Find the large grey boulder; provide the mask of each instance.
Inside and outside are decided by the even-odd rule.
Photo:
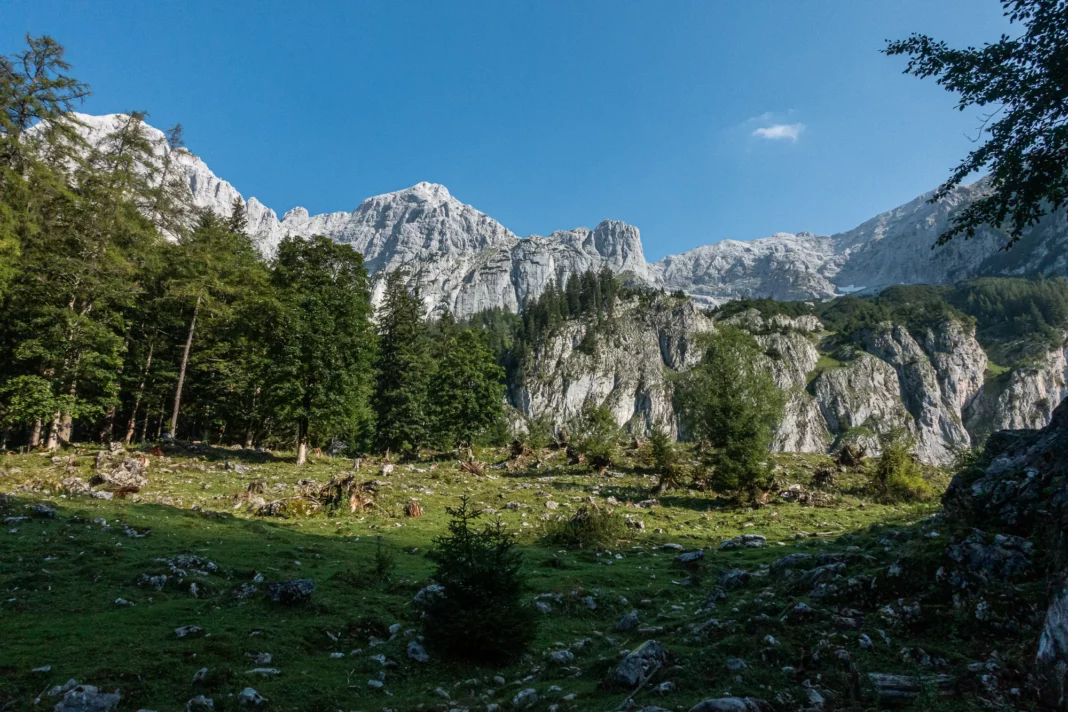
[[[109,449],[98,451],[94,466],[94,475],[89,482],[92,487],[111,492],[136,492],[147,485],[148,458],[143,455],[134,457],[128,456],[119,443],[113,443]]]
[[[102,693],[95,687],[91,685],[79,685],[66,691],[61,699],[54,708],[54,712],[110,712],[116,708],[121,700],[121,696],[118,692],[110,693]]]
[[[268,584],[265,593],[270,600],[281,603],[297,603],[307,601],[316,588],[313,579],[303,578]]]
[[[649,639],[622,659],[614,673],[614,678],[617,683],[630,687],[634,687],[646,679],[667,660],[666,652],[657,641]]]

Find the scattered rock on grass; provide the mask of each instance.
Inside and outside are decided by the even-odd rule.
[[[657,641],[649,640],[627,655],[619,664],[614,673],[614,678],[616,682],[629,687],[634,687],[643,681],[656,669],[666,661],[666,653]]]
[[[531,688],[527,688],[520,691],[513,699],[513,707],[516,709],[526,709],[532,707],[537,701],[537,694],[535,689]]]
[[[550,661],[556,664],[563,665],[571,663],[574,659],[574,654],[567,650],[558,650],[550,653],[549,656]]]
[[[272,601],[280,603],[297,603],[307,601],[316,588],[313,579],[303,578],[277,583],[270,583],[266,589],[266,595]]]
[[[407,646],[407,656],[414,661],[421,663],[425,663],[429,661],[429,656],[423,646],[419,643],[415,641],[410,641]]]
[[[720,573],[717,578],[717,581],[722,588],[726,590],[733,590],[742,587],[748,583],[751,577],[749,572],[740,568],[736,568]]]
[[[47,518],[55,518],[56,514],[56,509],[42,503],[31,506],[30,511],[36,516]]]
[[[744,534],[727,540],[721,543],[720,550],[728,550],[742,548],[761,548],[766,546],[766,536],[755,534]]]
[[[431,604],[439,598],[444,598],[445,594],[445,590],[443,586],[435,584],[431,584],[419,590],[413,599],[413,604],[420,607],[425,607]]]
[[[186,706],[187,712],[202,712],[208,710],[214,710],[214,702],[212,698],[205,697],[204,695],[198,695],[187,701]]]
[[[637,610],[632,610],[621,618],[616,625],[616,630],[623,632],[634,630],[639,626],[639,615]]]
[[[109,712],[117,707],[121,699],[119,692],[109,693],[102,693],[96,687],[89,685],[78,685],[65,691],[62,700],[54,707],[54,712]]]
[[[238,694],[238,703],[243,706],[259,706],[269,701],[254,689],[250,687],[246,687]]]

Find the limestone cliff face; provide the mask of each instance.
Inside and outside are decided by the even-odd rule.
[[[815,318],[805,317],[795,320],[780,316],[773,318],[772,325],[781,331],[756,336],[757,341],[765,350],[767,365],[776,383],[787,394],[783,418],[776,431],[772,447],[778,451],[805,452],[823,452],[830,446],[832,439],[816,401],[806,390],[809,373],[817,366],[820,355],[809,332],[819,332],[822,327]],[[760,317],[749,314],[745,320],[756,326]]]
[[[827,370],[817,376],[812,385],[812,391],[828,430],[836,436],[843,436],[856,429],[862,429],[877,435],[898,427],[907,427],[909,416],[900,397],[900,384],[895,369],[884,361],[868,353],[860,352],[852,361],[841,367]],[[868,448],[873,444],[866,441]]]
[[[969,325],[948,319],[916,337],[900,325],[884,323],[859,333],[856,350],[830,367],[820,368],[818,341],[822,326],[814,317],[762,319],[754,309],[737,315],[723,322],[752,331],[764,351],[764,365],[786,395],[785,413],[775,433],[774,450],[821,453],[850,440],[876,455],[879,435],[900,428],[912,435],[918,457],[931,464],[950,465],[958,452],[982,441],[991,429],[1048,423],[1054,406],[1067,396],[1065,348],[1052,351],[1040,366],[1013,371],[995,393],[983,380],[988,360]],[[587,401],[609,406],[619,424],[639,433],[656,423],[675,424],[671,381],[664,374],[689,368],[700,360],[699,334],[715,330],[716,324],[690,302],[662,298],[650,306],[625,305],[615,320],[587,340],[592,322],[569,322],[539,347],[521,382],[511,385],[512,403],[524,414],[535,417],[546,414],[561,424],[574,417]]]
[[[1068,397],[1068,338],[1064,345],[1050,350],[1034,364],[1015,368],[985,383],[964,411],[965,426],[979,439],[999,430],[1038,429],[1048,424],[1056,407]]]
[[[632,302],[622,305],[615,319],[599,328],[593,320],[577,320],[569,322],[537,348],[520,382],[512,384],[511,397],[514,405],[528,417],[547,415],[559,423],[565,423],[576,416],[587,402],[610,407],[618,422],[636,432],[643,432],[657,424],[675,428],[675,416],[672,404],[672,386],[666,373],[692,367],[701,358],[697,342],[699,335],[714,328],[711,320],[700,312],[692,301],[663,300],[649,308],[643,308]],[[586,339],[591,330],[597,330],[596,338]]]
[[[948,320],[926,333],[922,347],[904,327],[887,324],[865,331],[862,337],[865,350],[893,367],[898,377],[900,398],[910,416],[909,430],[915,435],[917,454],[926,461],[941,464],[950,464],[958,452],[971,446],[971,437],[963,425],[962,409],[977,393],[982,382],[987,363],[986,355],[974,337],[974,333],[957,322]]]

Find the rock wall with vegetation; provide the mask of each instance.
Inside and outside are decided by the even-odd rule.
[[[672,400],[672,375],[693,366],[701,357],[700,335],[726,325],[750,331],[764,350],[767,368],[787,395],[786,409],[773,445],[779,451],[824,452],[849,444],[872,455],[879,451],[879,437],[900,429],[912,439],[917,457],[930,464],[950,465],[960,453],[981,444],[994,430],[1041,427],[1049,423],[1054,410],[1068,395],[1068,287],[1065,282],[991,279],[946,288],[898,286],[873,297],[848,297],[817,303],[741,300],[707,313],[682,296],[623,296],[612,316],[586,313],[546,328],[512,368],[510,390],[511,403],[527,417],[547,416],[561,425],[571,420],[587,402],[609,406],[618,423],[641,435],[656,423],[678,432]]]

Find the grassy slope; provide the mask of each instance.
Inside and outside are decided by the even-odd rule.
[[[37,518],[0,529],[0,710],[31,708],[30,699],[70,678],[123,693],[122,709],[176,709],[200,691],[215,699],[216,710],[237,708],[235,695],[246,685],[271,699],[271,710],[483,709],[489,701],[511,708],[511,698],[521,688],[534,687],[542,698],[536,709],[613,710],[629,693],[606,684],[621,652],[655,637],[673,654],[672,666],[661,672],[650,688],[668,679],[679,687],[662,698],[651,689],[641,692],[639,702],[684,710],[705,697],[729,693],[771,698],[783,691],[803,700],[802,678],[782,672],[781,665],[799,665],[802,655],[825,636],[853,651],[861,671],[911,671],[895,651],[913,637],[957,666],[968,662],[968,645],[940,630],[894,631],[894,644],[860,652],[856,631],[834,631],[828,625],[783,625],[777,617],[799,597],[761,579],[732,594],[715,611],[696,616],[722,569],[756,569],[791,551],[837,551],[856,543],[885,560],[877,534],[849,535],[866,531],[871,524],[906,525],[934,512],[934,505],[885,506],[847,496],[833,509],[781,503],[755,510],[721,507],[711,496],[693,491],[670,492],[653,508],[624,507],[625,513],[644,520],[646,528],[610,551],[555,552],[537,542],[546,495],[572,512],[584,499],[614,497],[635,503],[646,498],[655,480],[632,466],[604,478],[550,459],[546,467],[512,474],[502,468],[481,479],[455,471],[455,463],[398,465],[373,514],[320,514],[303,519],[261,519],[234,508],[234,496],[254,479],[287,491],[301,477],[323,481],[346,470],[349,460],[317,460],[302,470],[273,459],[252,464],[253,472],[241,475],[225,469],[216,452],[203,457],[154,458],[139,503],[58,496],[54,484],[68,474],[42,455],[7,456],[0,492],[12,492],[0,517],[26,514],[25,506],[45,500],[59,509],[56,519]],[[530,658],[503,669],[477,669],[440,659],[432,650],[430,664],[410,662],[404,652],[408,637],[369,647],[369,637],[388,638],[388,626],[399,622],[405,631],[419,627],[410,601],[433,567],[424,554],[446,526],[445,507],[469,492],[475,502],[498,508],[519,501],[525,509],[500,511],[521,536],[532,593],[564,593],[564,602],[544,616]],[[301,607],[272,604],[260,596],[247,601],[233,600],[230,589],[261,572],[268,581],[311,576],[317,582],[312,602]],[[216,562],[219,572],[187,580],[158,592],[135,585],[140,573],[167,573],[155,560],[186,552]],[[668,541],[708,549],[702,570],[685,571],[658,547]],[[368,573],[378,535],[397,557],[391,580],[376,583]],[[769,548],[719,553],[718,541],[747,531],[768,536]],[[558,646],[592,637],[570,668],[550,665],[544,655]],[[690,627],[713,616],[739,622],[731,632],[714,633],[710,639],[690,640]],[[616,633],[614,623],[633,606],[656,632]],[[270,651],[277,679],[258,679],[245,672],[257,666],[247,655]],[[818,458],[783,456],[789,482],[807,480],[806,469]],[[386,671],[385,691],[370,690],[367,682],[384,669],[370,657],[381,652],[397,662]],[[723,663],[730,656],[744,657],[754,669],[736,679]],[[197,624],[209,635],[181,640],[175,627]],[[425,514],[417,520],[402,515],[409,498],[418,498]],[[823,682],[845,694],[849,682],[827,670]],[[90,478],[91,451],[78,456],[77,474]],[[579,594],[597,596],[598,609],[590,612],[576,599]],[[823,532],[827,536],[794,540],[796,531]],[[208,667],[210,676],[201,684],[193,684],[197,669]],[[122,525],[151,531],[131,539]],[[770,650],[762,641],[770,633],[781,642]],[[194,579],[202,590],[200,599],[187,592]],[[448,704],[433,689],[442,687],[452,696]],[[32,668],[51,664],[51,672],[33,673]],[[876,638],[874,621],[861,628]],[[130,608],[114,602],[121,596],[135,604]],[[696,586],[678,585],[692,574]]]

